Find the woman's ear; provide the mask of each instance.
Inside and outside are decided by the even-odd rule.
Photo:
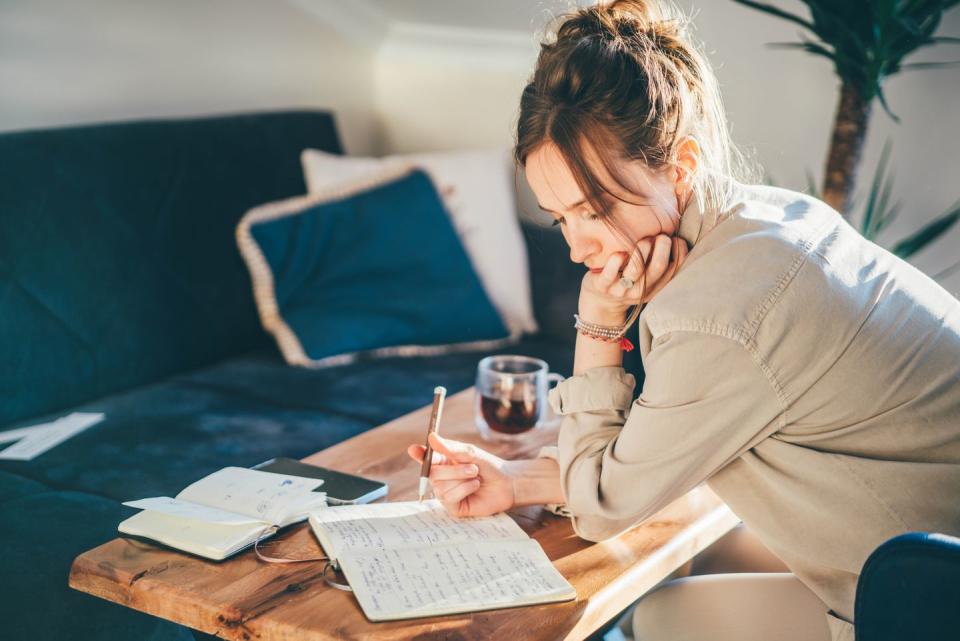
[[[691,136],[686,136],[677,145],[675,168],[675,190],[678,195],[683,196],[691,187],[693,178],[699,167],[701,156],[701,150],[699,144],[695,138]]]

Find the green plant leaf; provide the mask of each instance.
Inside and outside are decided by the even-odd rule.
[[[735,2],[742,5],[753,8],[760,11],[798,24],[812,31],[816,31],[814,24],[798,16],[768,4],[751,0],[732,0]]]
[[[768,43],[767,46],[771,48],[786,49],[801,49],[814,55],[819,55],[827,58],[836,63],[838,62],[833,52],[816,43],[801,42],[803,43],[789,42],[791,43]]]
[[[887,171],[892,145],[888,139],[884,144],[870,187],[860,231],[863,236],[872,241],[875,237],[875,229],[874,220],[877,216],[879,209],[876,205],[884,192],[884,182],[890,183],[886,179]]]
[[[885,214],[875,225],[875,235],[878,236],[898,217],[902,209],[902,205],[901,201],[898,201],[887,209]]]
[[[900,66],[900,70],[910,70],[927,69],[949,67],[960,65],[960,60],[956,61],[933,62],[917,63],[907,63]]]
[[[802,0],[810,9],[813,20],[814,30],[822,40],[838,49],[853,50],[865,52],[870,48],[862,35],[856,29],[857,19],[862,13],[863,9],[852,2],[839,2],[832,0],[825,2],[818,0]]]
[[[946,277],[959,270],[960,270],[960,261],[957,262],[935,274],[932,277],[933,279],[938,281]]]
[[[898,242],[890,251],[902,258],[908,258],[945,233],[960,217],[960,200],[951,209],[910,236]]]
[[[934,36],[945,10],[959,4],[960,0],[871,0],[867,2],[828,0],[800,0],[810,11],[810,19],[782,9],[771,3],[752,0],[732,0],[739,4],[800,25],[817,37],[819,42],[803,37],[803,43],[780,44],[775,46],[796,48],[832,60],[840,80],[858,87],[866,101],[878,98],[884,110],[896,122],[900,121],[889,105],[882,86],[886,78],[905,69],[933,68],[942,64],[919,63],[915,66],[902,65],[904,58],[920,48],[936,44],[960,42],[960,38],[949,36]]]
[[[896,203],[891,207],[889,203],[895,181],[893,173],[890,169],[890,158],[892,150],[892,144],[888,138],[885,142],[871,182],[868,201],[863,218],[864,235],[871,240],[877,238],[881,230],[889,224],[899,214],[900,202]]]
[[[898,216],[901,209],[901,203],[898,201],[892,205],[889,205],[894,179],[892,174],[888,174],[884,181],[882,192],[877,204],[877,213],[874,221],[873,230],[875,238]]]
[[[893,121],[898,124],[900,123],[900,119],[897,115],[893,113],[887,102],[886,97],[882,89],[882,87],[878,86],[876,92],[876,96],[879,100],[884,110]]]

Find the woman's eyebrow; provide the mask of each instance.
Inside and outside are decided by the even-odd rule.
[[[647,205],[651,200],[650,196],[645,193],[636,192],[632,195],[640,199],[639,201],[633,200],[627,200],[617,197],[601,196],[601,199],[607,208],[611,209],[623,203],[637,205]],[[583,199],[569,207],[568,211],[571,211],[587,203],[587,199]],[[542,210],[551,214],[559,216],[563,214],[547,208],[538,203],[538,207]]]
[[[538,207],[542,210],[549,213],[556,215],[562,215],[560,213],[545,207],[538,202]],[[572,205],[568,209],[568,211],[575,209],[581,206],[587,202],[585,198]]]

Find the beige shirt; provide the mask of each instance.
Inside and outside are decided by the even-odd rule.
[[[620,368],[602,367],[565,380],[551,394],[551,404],[563,417],[558,445],[562,484],[578,535],[595,541],[606,538],[651,515],[704,480],[835,614],[829,622],[836,638],[852,638],[855,587],[861,567],[872,550],[891,536],[914,530],[960,534],[960,302],[921,272],[864,239],[821,201],[779,188],[737,186],[735,197],[723,213],[703,212],[694,204],[684,212],[679,233],[693,247],[680,271],[639,316],[639,341],[646,377],[640,397],[634,400],[634,379]]]

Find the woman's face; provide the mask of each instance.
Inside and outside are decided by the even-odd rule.
[[[624,259],[631,253],[632,245],[613,231],[592,209],[555,144],[547,141],[528,155],[525,166],[526,178],[542,209],[554,217],[570,248],[570,259],[598,273],[615,253],[625,254]],[[587,161],[599,180],[616,198],[610,198],[607,211],[613,218],[613,224],[639,246],[645,259],[654,238],[660,234],[673,235],[679,223],[678,181],[674,178],[675,169],[656,174],[638,161],[626,161],[619,169],[628,191],[618,186],[616,181],[605,171],[599,159],[587,157]]]

